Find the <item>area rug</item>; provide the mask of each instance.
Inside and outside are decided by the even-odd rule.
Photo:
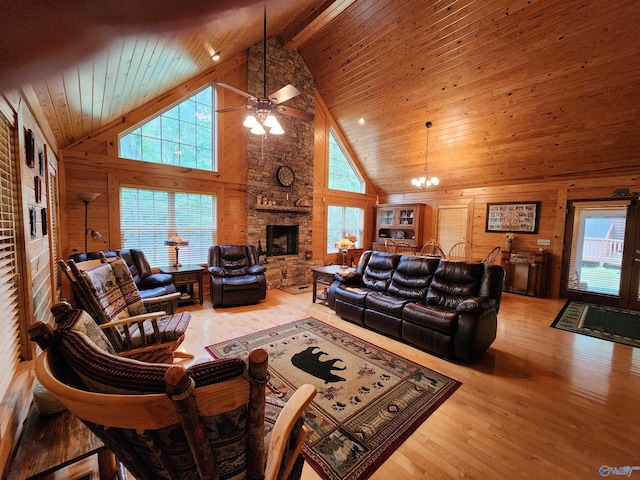
[[[303,449],[306,460],[323,478],[333,480],[363,480],[369,477],[409,435],[459,387],[461,383],[315,319],[311,317],[306,319],[206,347],[207,351],[215,358],[238,356],[246,358],[251,350],[261,347],[268,351],[270,379],[268,386],[269,393],[286,401],[299,385],[311,383],[317,386],[318,392],[306,416],[306,424],[312,432]]]
[[[301,284],[303,285],[284,286],[279,288],[282,290],[288,293],[296,295],[299,294],[311,292],[313,291],[312,286],[311,284]]]
[[[552,324],[551,327],[599,338],[640,348],[640,312],[568,300]]]

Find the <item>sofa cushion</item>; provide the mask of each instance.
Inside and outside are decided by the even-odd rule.
[[[239,276],[222,277],[222,283],[224,291],[242,290],[255,289],[259,288],[259,284],[258,277],[254,275],[237,275]]]
[[[427,302],[431,304],[455,309],[461,302],[470,297],[474,297],[478,296],[485,266],[481,263],[454,262],[446,261],[440,261],[428,290],[426,298]]]
[[[457,321],[460,313],[454,309],[430,304],[426,302],[409,302],[402,311],[402,317],[403,321],[426,327],[430,329],[435,330],[447,335],[453,336],[457,330]]]
[[[396,296],[383,292],[373,291],[366,296],[365,301],[365,308],[373,310],[400,318],[404,307],[410,300],[410,299],[404,297]]]
[[[362,276],[362,281],[365,286],[373,290],[382,291],[386,290],[390,282],[401,255],[375,251],[371,255]]]
[[[402,256],[399,260],[389,285],[387,291],[393,295],[414,300],[424,300],[433,276],[439,264],[439,259],[430,259],[422,257]]]
[[[365,307],[365,300],[368,294],[375,291],[369,288],[360,286],[338,285],[334,292],[335,299],[344,301],[351,304],[360,306]]]

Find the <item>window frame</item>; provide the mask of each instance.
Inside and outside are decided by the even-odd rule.
[[[363,242],[365,224],[365,207],[354,205],[336,204],[327,204],[326,216],[327,220],[326,229],[326,254],[335,254],[340,252],[335,246],[335,243],[339,240],[345,238],[345,235],[350,234],[357,236],[354,248],[362,248]],[[356,228],[348,228],[345,226],[346,210],[349,208],[360,211],[360,225]],[[329,224],[329,209],[333,207],[342,209],[342,224],[340,229],[335,228],[331,228]],[[337,240],[333,241],[331,233],[336,231],[340,230],[340,236]]]
[[[333,126],[329,126],[329,134],[327,137],[327,188],[334,191],[345,192],[366,195],[366,182],[363,175],[360,171],[337,131]],[[334,139],[336,144],[338,147],[347,163],[360,183],[360,189],[356,191],[337,188],[331,186],[331,180],[332,176],[331,169],[331,139]]]
[[[145,185],[121,183],[118,187],[119,211],[119,235],[121,248],[143,248],[147,245],[125,245],[125,232],[135,230],[124,226],[122,221],[124,212],[122,198],[123,189],[144,190],[168,194],[168,198],[174,198],[173,202],[168,203],[167,209],[169,213],[176,211],[175,197],[179,194],[206,196],[212,197],[213,201],[211,238],[208,246],[201,246],[204,250],[190,251],[191,245],[181,249],[180,260],[182,264],[206,264],[209,246],[217,244],[219,233],[219,217],[220,195],[217,191],[206,192],[194,190],[176,189],[169,188],[159,185]],[[174,222],[166,227],[146,227],[162,232],[166,232],[166,237],[160,238],[152,247],[150,251],[145,249],[145,254],[153,266],[161,266],[174,264],[174,247],[165,246],[163,242],[176,233],[190,240],[189,231],[207,230],[203,227],[193,228],[193,230],[176,226],[174,217]],[[202,258],[193,259],[194,255],[203,254]],[[156,254],[159,250],[162,254]]]
[[[153,115],[146,118],[130,128],[118,134],[117,141],[117,153],[118,157],[128,160],[135,161],[147,162],[160,165],[187,168],[208,172],[219,172],[219,125],[217,112],[219,99],[218,90],[214,81],[203,86],[193,93],[175,102]],[[201,93],[208,88],[211,89],[211,96],[212,100],[211,111],[211,156],[212,166],[211,170],[194,167],[190,165],[185,165],[163,162],[162,159],[155,160],[124,157],[122,155],[121,143],[122,139],[138,129],[142,129],[144,126],[161,117],[168,112]],[[162,144],[163,140],[160,136],[159,140]]]

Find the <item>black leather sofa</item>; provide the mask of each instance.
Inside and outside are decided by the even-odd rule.
[[[172,275],[161,273],[153,273],[150,265],[142,250],[136,249],[123,249],[116,251],[102,251],[108,259],[109,258],[120,256],[125,260],[133,277],[142,298],[150,298],[164,295],[176,292],[177,290],[174,284]],[[88,252],[72,254],[69,259],[77,263],[88,260],[95,260],[100,258],[100,252]]]
[[[454,262],[440,259],[396,254],[369,250],[364,252],[355,271],[337,274],[329,290],[329,306],[341,317],[440,356],[465,361],[472,361],[489,348],[496,336],[497,318],[503,286],[504,272],[501,266],[467,262]]]

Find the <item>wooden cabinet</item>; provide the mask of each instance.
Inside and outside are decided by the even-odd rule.
[[[547,293],[550,257],[546,251],[502,251],[502,265],[506,273],[504,291],[537,297],[546,297]]]
[[[413,204],[399,205],[388,204],[376,206],[376,227],[374,243],[374,249],[377,245],[384,244],[385,240],[389,238],[397,240],[403,240],[417,246],[422,246],[422,221],[424,204]]]

